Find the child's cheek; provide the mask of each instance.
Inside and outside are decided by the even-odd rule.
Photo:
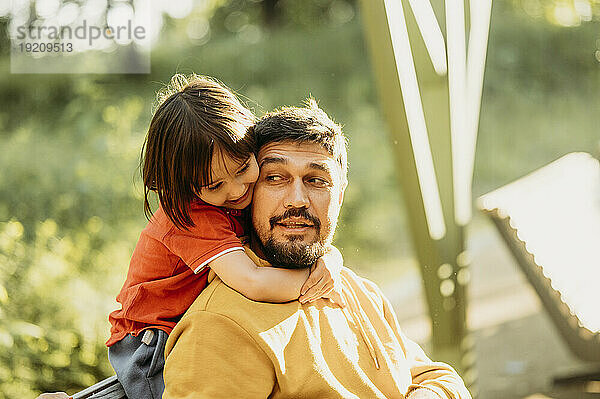
[[[255,183],[258,179],[260,170],[259,172],[259,170],[258,163],[257,165],[256,160],[254,160],[252,168],[251,179],[252,177],[252,182]]]

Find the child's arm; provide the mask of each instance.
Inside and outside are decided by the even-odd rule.
[[[319,298],[328,298],[333,302],[342,307],[346,306],[345,302],[342,295],[341,280],[340,272],[343,265],[343,258],[339,250],[335,246],[330,246],[326,254],[319,258],[315,264],[311,269],[311,273],[301,290],[301,295],[299,299],[301,303],[311,302]]]
[[[301,288],[306,281],[310,273],[309,269],[286,269],[271,267],[259,267],[242,250],[227,253],[210,262],[209,266],[219,277],[224,283],[248,298],[255,301],[279,303],[298,299]]]

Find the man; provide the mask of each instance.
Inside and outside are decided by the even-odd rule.
[[[391,305],[374,284],[343,268],[340,282],[347,306],[341,309],[325,299],[303,304],[297,301],[281,304],[253,302],[228,287],[217,278],[204,290],[174,329],[167,343],[164,375],[166,388],[163,398],[405,398],[471,398],[462,381],[450,366],[430,361],[420,348],[401,333]],[[255,187],[252,214],[253,232],[246,252],[260,265],[267,267],[271,264],[291,268],[309,268],[332,241],[347,182],[346,177],[347,168],[345,140],[340,128],[311,99],[306,108],[285,108],[265,116],[255,125],[254,132],[259,150],[257,158],[261,171]]]

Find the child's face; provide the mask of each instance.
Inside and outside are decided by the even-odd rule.
[[[200,199],[205,202],[215,206],[224,207],[232,209],[243,209],[250,205],[253,195],[254,184],[258,178],[259,170],[255,156],[252,154],[247,160],[240,162],[236,160],[219,150],[214,150],[211,164],[212,172],[212,181],[206,186],[202,188],[199,194]]]

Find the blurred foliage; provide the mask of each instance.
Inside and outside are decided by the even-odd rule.
[[[566,27],[578,26],[583,23],[593,21],[598,21],[600,18],[600,3],[596,0],[512,0],[515,7],[521,10],[529,16],[535,19],[544,19],[550,23],[560,26],[568,26]]]
[[[341,0],[220,1],[205,2],[181,19],[165,15],[161,36],[152,53],[152,75],[11,75],[6,29],[8,18],[0,18],[0,223],[0,398],[34,397],[40,391],[68,390],[72,392],[111,374],[104,345],[108,332],[107,314],[117,306],[114,298],[124,280],[130,255],[146,222],[142,210],[138,161],[155,93],[176,72],[193,72],[214,76],[236,91],[258,115],[280,105],[298,105],[310,94],[319,100],[322,107],[342,124],[350,140],[350,179],[336,242],[343,251],[347,264],[365,273],[411,255],[405,220],[385,126],[378,105],[356,2]],[[516,178],[572,150],[593,151],[598,142],[600,69],[600,44],[596,19],[597,2],[590,2],[594,12],[590,21],[565,27],[531,11],[532,0],[494,2],[475,174],[475,193],[481,193]],[[545,7],[555,2],[537,1]]]
[[[495,2],[493,11],[481,112],[480,129],[476,155],[474,193],[479,195],[515,179],[571,151],[586,151],[600,156],[600,135],[597,129],[600,118],[600,50],[599,19],[578,26],[564,27],[550,23],[547,19],[530,15],[518,7],[511,7],[509,2]]]

